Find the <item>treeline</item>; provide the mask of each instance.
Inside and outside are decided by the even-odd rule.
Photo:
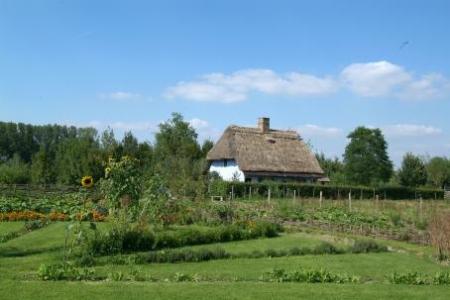
[[[322,152],[315,155],[325,173],[334,184],[343,185],[383,186],[387,184],[392,185],[398,185],[415,188],[418,187],[425,187],[442,188],[447,185],[450,186],[450,159],[443,157],[423,157],[408,153],[404,156],[400,169],[394,171],[393,165],[388,156],[387,151],[387,144],[384,137],[379,129],[371,129],[363,127],[358,127],[347,136],[350,140],[346,148],[343,156],[343,160],[336,158],[327,158]]]
[[[120,159],[123,155],[133,157],[139,160],[143,176],[151,176],[156,173],[167,179],[170,183],[172,190],[183,194],[195,192],[196,185],[192,183],[198,181],[204,172],[206,154],[212,146],[212,142],[207,141],[202,145],[198,144],[196,131],[186,122],[180,114],[174,113],[170,119],[160,125],[153,144],[146,142],[139,142],[132,132],[127,132],[119,141],[115,136],[113,130],[108,129],[101,133],[93,128],[77,128],[73,126],[49,125],[38,126],[20,123],[12,123],[0,122],[0,183],[10,184],[15,183],[78,185],[83,176],[90,175],[96,180],[104,176],[106,161],[110,158]]]

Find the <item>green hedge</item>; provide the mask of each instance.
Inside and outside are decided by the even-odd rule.
[[[300,198],[318,198],[321,190],[325,199],[347,199],[350,192],[353,199],[375,199],[377,194],[380,199],[398,200],[405,199],[418,199],[421,197],[424,199],[444,199],[444,191],[438,189],[416,188],[417,189],[400,186],[385,186],[376,188],[355,186],[344,186],[298,183],[262,182],[264,183],[235,182],[215,181],[210,183],[209,192],[210,196],[219,196],[228,197],[233,193],[234,197],[243,199],[252,197],[261,197],[266,198],[270,188],[271,198],[292,198],[295,190],[296,196]]]

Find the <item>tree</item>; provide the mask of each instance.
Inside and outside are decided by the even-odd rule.
[[[398,173],[398,178],[401,185],[412,187],[415,187],[426,184],[427,178],[427,173],[425,165],[421,158],[410,153],[406,153],[406,154],[403,158],[402,165]]]
[[[11,159],[6,162],[2,164],[0,162],[0,183],[4,183],[9,184],[17,183],[22,184],[29,183],[30,179],[29,165],[25,164],[21,159],[19,154],[15,154]]]
[[[208,152],[213,148],[214,144],[212,141],[207,139],[207,140],[204,141],[201,148],[202,156],[205,157],[206,157]]]
[[[444,157],[433,157],[427,162],[426,167],[428,174],[428,180],[434,187],[442,188],[446,185],[450,184],[450,160]]]
[[[155,172],[160,174],[167,182],[172,192],[184,195],[191,195],[196,193],[197,188],[195,184],[203,175],[202,151],[197,141],[197,134],[190,124],[184,120],[181,114],[173,113],[171,119],[159,125],[159,132],[155,135],[154,156],[154,162]]]
[[[344,184],[345,184],[344,165],[336,156],[334,159],[330,158],[327,158],[324,153],[316,153],[316,157],[326,177],[327,176],[333,183]]]
[[[352,183],[365,185],[376,184],[389,181],[390,178],[393,172],[393,166],[387,154],[387,144],[380,130],[381,129],[371,129],[363,127],[358,127],[348,135],[350,142],[346,147],[344,156],[345,172],[346,178]]]

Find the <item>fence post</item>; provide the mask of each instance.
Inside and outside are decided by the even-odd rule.
[[[249,190],[249,201],[251,199],[252,193],[252,188],[250,185]]]
[[[296,198],[296,189],[294,189],[293,194],[293,201],[295,204]]]
[[[422,196],[420,196],[419,205],[419,211],[420,209],[419,214],[420,221],[422,221],[423,217],[422,219],[423,213],[422,215],[423,204],[423,200]]]
[[[231,200],[235,199],[234,198],[234,185],[232,185],[231,194]]]
[[[269,204],[271,200],[271,190],[269,187],[268,192],[268,198],[267,199]]]
[[[352,202],[351,189],[348,195],[349,203],[349,211],[353,210],[352,209]]]
[[[320,209],[322,206],[323,194],[322,189],[320,192],[319,205]]]

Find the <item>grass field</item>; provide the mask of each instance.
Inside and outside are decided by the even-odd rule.
[[[126,274],[137,271],[141,274],[158,282],[116,281],[105,280],[91,282],[41,281],[37,276],[37,270],[42,263],[58,262],[62,258],[64,245],[65,223],[53,223],[45,227],[25,234],[0,245],[0,299],[141,299],[145,298],[160,299],[361,299],[450,299],[450,289],[446,286],[423,286],[390,284],[385,277],[395,272],[401,273],[414,272],[431,275],[438,271],[450,271],[450,267],[438,264],[432,256],[432,250],[428,247],[392,241],[378,241],[389,246],[391,251],[382,253],[295,256],[272,258],[267,257],[255,259],[228,259],[191,263],[174,263],[127,265],[115,265],[111,264],[96,266],[96,274],[106,276],[112,272],[122,272]],[[249,252],[254,250],[285,249],[290,247],[315,246],[325,240],[339,246],[347,245],[354,237],[342,234],[335,235],[319,232],[295,232],[282,234],[281,237],[187,247],[192,249],[221,247],[230,253]],[[281,268],[287,271],[295,271],[301,268],[312,269],[326,269],[333,272],[350,274],[361,277],[361,283],[349,284],[317,284],[260,282],[259,277],[275,268]],[[201,276],[199,282],[175,282],[171,279],[178,273]],[[3,222],[0,226],[0,232],[20,229],[23,223]]]

